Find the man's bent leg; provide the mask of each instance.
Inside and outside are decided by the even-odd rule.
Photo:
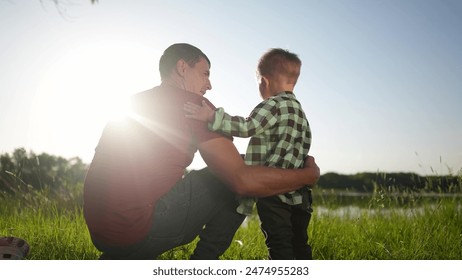
[[[245,215],[230,211],[224,207],[217,211],[215,216],[206,224],[199,236],[199,240],[193,254],[190,259],[195,260],[211,260],[218,259],[229,247],[237,230],[245,218]],[[235,210],[236,206],[231,209]]]
[[[143,241],[131,246],[123,259],[155,259],[161,254],[167,251],[183,244],[185,225],[188,217],[188,213],[191,203],[191,184],[186,180],[181,180],[167,193],[157,201],[153,215],[153,220],[150,233]]]
[[[193,195],[208,195],[205,193],[195,193],[191,181],[190,176],[187,176],[180,181],[167,193],[158,200],[155,207],[153,215],[153,219],[150,234],[141,242],[133,246],[130,246],[129,250],[119,250],[110,254],[103,254],[102,257],[110,257],[115,259],[122,254],[122,259],[155,259],[161,254],[178,246],[188,243],[185,239],[185,231],[192,235],[198,236],[201,227],[193,228],[187,228],[186,224],[188,220],[189,213],[193,198]]]
[[[197,184],[209,189],[213,195],[212,199],[216,201],[214,209],[210,211],[206,217],[205,227],[203,227],[199,235],[199,240],[191,259],[218,259],[226,250],[230,245],[237,230],[246,217],[236,212],[236,207],[239,206],[234,194],[230,191],[223,182],[216,177],[207,169],[198,171],[199,176]],[[200,216],[206,214],[198,212],[202,210],[193,206],[191,214]]]
[[[191,171],[168,193],[158,201],[154,215],[154,219],[152,230],[143,251],[149,251],[152,256],[156,256],[175,247],[189,243],[195,239],[203,230],[204,226],[214,220],[215,217],[223,219],[232,219],[232,217],[226,216],[228,208],[232,208],[229,202],[234,200],[234,195],[213,175],[206,168],[198,171]],[[205,245],[210,248],[217,248],[214,254],[199,254],[197,258],[217,258],[226,250],[243,218],[238,219],[234,217],[238,221],[224,225],[220,232],[213,231],[213,236],[218,235],[219,237],[212,238],[207,236],[202,242],[202,235],[197,247],[201,248]],[[214,222],[208,227],[213,228]],[[225,238],[226,242],[221,240]]]

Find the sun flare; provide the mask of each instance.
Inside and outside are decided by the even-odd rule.
[[[156,57],[151,48],[134,44],[123,44],[119,42],[113,43],[83,44],[67,51],[58,56],[43,73],[40,85],[36,92],[32,117],[30,121],[31,133],[34,143],[43,142],[43,146],[50,145],[62,146],[63,150],[74,141],[87,142],[89,147],[93,148],[103,128],[107,121],[121,117],[129,112],[129,95],[149,88],[156,84],[155,66],[153,64]],[[39,131],[47,131],[48,139],[39,139],[34,135],[39,135]]]

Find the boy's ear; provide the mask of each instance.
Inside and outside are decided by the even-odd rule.
[[[267,85],[268,87],[270,82],[269,79],[267,77],[263,76],[261,78],[261,84],[266,87]]]

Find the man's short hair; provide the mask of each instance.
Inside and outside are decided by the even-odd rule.
[[[286,76],[295,82],[296,82],[300,74],[301,65],[301,61],[297,54],[292,53],[287,50],[279,48],[272,48],[262,55],[259,61],[257,68],[258,75],[262,76],[271,77],[275,77],[275,75],[282,75]]]
[[[210,67],[211,65],[210,61],[208,58],[200,49],[192,45],[185,43],[178,43],[172,45],[166,49],[160,59],[159,64],[159,70],[162,82],[163,81],[168,78],[175,67],[177,62],[182,59],[191,67],[192,67],[202,58],[206,59]]]

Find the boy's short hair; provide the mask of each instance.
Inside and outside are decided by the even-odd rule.
[[[172,45],[165,50],[159,61],[159,69],[161,80],[162,82],[169,77],[172,71],[176,66],[177,62],[182,59],[192,68],[201,58],[205,58],[211,68],[211,64],[209,58],[198,48],[192,45],[185,43],[178,43]]]
[[[297,54],[292,53],[287,50],[279,48],[272,48],[262,55],[259,61],[257,68],[257,74],[261,76],[274,77],[277,75],[283,75],[289,78],[295,84],[297,81],[300,74],[301,65],[301,61]]]

